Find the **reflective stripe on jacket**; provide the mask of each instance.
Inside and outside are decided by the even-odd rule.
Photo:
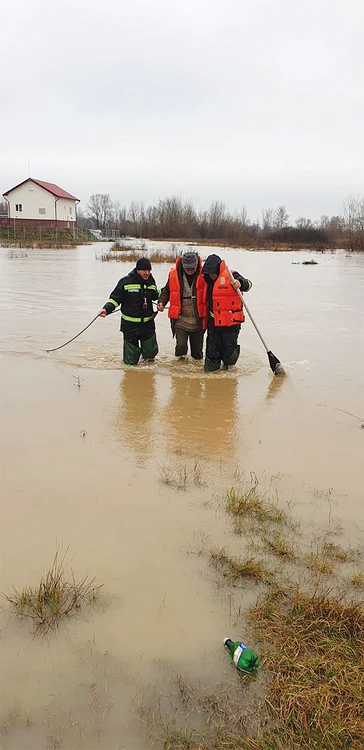
[[[128,275],[119,280],[118,284],[112,292],[108,301],[104,306],[107,314],[111,313],[119,304],[121,308],[121,319],[126,323],[137,324],[150,321],[154,316],[152,302],[157,300],[159,296],[155,280],[151,274],[147,280],[143,280],[135,267]]]
[[[169,272],[169,304],[168,315],[170,319],[178,320],[180,314],[182,305],[181,294],[181,283],[179,274],[179,270],[182,259],[183,258],[179,257],[174,268]],[[196,295],[196,301],[198,317],[203,320],[203,328],[206,328],[207,316],[207,285],[201,273],[202,263],[200,257],[198,260],[198,270],[199,272],[195,283]]]

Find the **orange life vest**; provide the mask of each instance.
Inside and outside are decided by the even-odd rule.
[[[220,265],[219,275],[214,284],[212,294],[212,299],[213,307],[212,312],[214,320],[214,325],[218,327],[222,326],[227,327],[240,324],[245,320],[243,305],[238,293],[232,288],[230,277],[226,269],[226,264],[223,260]]]
[[[179,273],[179,267],[182,260],[182,257],[177,258],[175,267],[169,272],[169,288],[170,294],[168,314],[169,318],[174,319],[178,319],[181,311],[181,287]],[[199,273],[196,280],[196,298],[198,315],[202,320],[202,324],[204,329],[206,328],[207,318],[207,285],[201,273],[202,263],[200,257],[198,259],[198,267]]]

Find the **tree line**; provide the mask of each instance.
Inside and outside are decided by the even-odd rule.
[[[78,211],[78,225],[88,228],[100,229],[103,233],[110,234],[112,230],[116,230],[122,235],[158,239],[179,239],[209,241],[221,241],[254,246],[261,244],[282,245],[308,244],[326,246],[343,246],[355,250],[364,250],[364,196],[351,196],[345,201],[341,215],[333,216],[323,215],[317,222],[302,216],[291,222],[285,206],[281,205],[276,208],[263,208],[259,220],[250,221],[245,205],[237,212],[230,212],[224,203],[217,201],[212,202],[209,208],[197,211],[191,202],[174,195],[161,200],[155,205],[145,205],[140,202],[133,202],[127,207],[122,207],[118,201],[112,201],[110,194],[97,193],[90,196],[85,213]]]
[[[291,222],[285,206],[281,205],[275,208],[263,208],[259,220],[251,221],[245,206],[235,212],[229,211],[224,203],[215,200],[207,209],[197,211],[191,202],[176,196],[167,197],[156,204],[147,206],[140,202],[133,202],[127,207],[122,207],[118,201],[113,201],[109,193],[98,193],[91,195],[84,212],[79,208],[77,223],[80,228],[101,230],[104,235],[111,235],[113,229],[122,236],[131,236],[155,239],[179,239],[201,241],[217,241],[242,245],[246,244],[252,247],[286,245],[284,246],[309,245],[325,247],[344,247],[354,250],[364,251],[364,196],[349,196],[343,206],[341,214],[336,216],[322,216],[317,222],[302,216]],[[7,205],[0,201],[0,214],[6,215]]]

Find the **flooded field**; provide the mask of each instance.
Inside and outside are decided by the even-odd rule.
[[[1,721],[3,750],[50,749],[148,750],[151,741],[137,711],[149,686],[154,685],[166,695],[173,692],[173,675],[181,673],[210,686],[231,679],[231,669],[222,648],[222,637],[234,634],[234,607],[252,603],[248,594],[243,602],[219,587],[204,551],[211,545],[238,545],[224,511],[224,495],[230,486],[247,488],[256,474],[262,492],[278,498],[305,527],[318,535],[330,525],[341,525],[343,537],[354,546],[363,541],[364,431],[359,420],[339,410],[364,418],[364,255],[220,251],[231,266],[252,280],[253,287],[246,300],[271,349],[285,365],[286,378],[273,378],[263,347],[248,319],[240,335],[241,357],[235,370],[205,375],[201,363],[175,361],[167,312],[157,315],[156,324],[160,353],[155,362],[128,369],[122,363],[118,313],[96,323],[72,344],[50,355],[44,350],[61,345],[93,319],[120,277],[131,269],[130,263],[100,262],[95,256],[111,245],[98,244],[70,250],[0,250],[1,300],[1,420],[2,424],[1,592],[37,584],[61,544],[77,577],[87,573],[104,587],[96,607],[61,627],[55,636],[33,640],[30,626],[11,620],[5,601],[1,609]],[[159,287],[165,283],[170,265],[160,263],[152,268]],[[302,261],[313,257],[319,265],[302,267]]]

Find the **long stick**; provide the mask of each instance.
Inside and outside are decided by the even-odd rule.
[[[236,290],[247,313],[262,343],[267,353],[270,366],[275,375],[280,375],[285,374],[284,368],[279,360],[269,349],[254,320],[252,315],[249,310],[244,297],[239,288]],[[226,266],[226,269],[229,275],[231,282],[234,282],[235,280],[230,270]]]
[[[60,346],[50,349],[46,350],[47,353],[53,352],[60,349],[64,347],[73,341],[77,338],[84,332],[96,321],[99,316],[100,315],[96,315],[90,323],[77,334],[72,338]],[[116,309],[111,312],[116,312]]]

